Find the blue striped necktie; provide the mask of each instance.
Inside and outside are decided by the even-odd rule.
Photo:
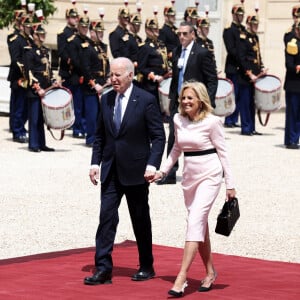
[[[122,100],[124,96],[123,94],[120,94],[117,100],[117,102],[115,108],[114,118],[114,122],[116,129],[117,133],[119,130],[121,125],[122,117]]]
[[[185,58],[186,50],[188,49],[184,48],[183,47],[180,58],[182,62],[182,65],[179,72],[178,85],[178,94],[180,93],[181,87],[183,83],[184,72],[185,68],[184,69],[185,63]]]

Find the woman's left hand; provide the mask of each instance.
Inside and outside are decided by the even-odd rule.
[[[227,189],[226,192],[226,201],[230,201],[231,199],[236,197],[236,190],[234,189]]]

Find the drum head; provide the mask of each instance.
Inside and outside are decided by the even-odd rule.
[[[221,98],[226,96],[233,92],[233,86],[231,82],[225,79],[219,78],[218,81],[218,85],[216,94],[216,98]]]
[[[171,81],[172,79],[170,78],[168,78],[164,80],[160,83],[159,88],[159,92],[160,92],[164,95],[168,95],[169,93]]]
[[[275,91],[281,87],[281,83],[280,79],[274,76],[270,75],[266,75],[265,77],[261,78],[258,79],[255,83],[255,88],[261,91],[266,92],[270,92]]]
[[[71,99],[72,98],[71,94],[67,89],[61,88],[55,88],[47,91],[44,98],[42,100],[45,105],[49,107],[62,107],[66,105]]]

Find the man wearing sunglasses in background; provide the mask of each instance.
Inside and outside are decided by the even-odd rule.
[[[169,125],[169,134],[167,150],[167,156],[171,150],[174,143],[174,127],[173,118],[174,114],[178,112],[178,97],[181,86],[185,81],[192,80],[198,81],[204,83],[208,91],[208,92],[212,106],[215,107],[215,98],[218,82],[216,65],[212,52],[195,42],[195,33],[193,24],[189,22],[182,22],[178,30],[178,34],[180,42],[180,46],[176,47],[173,51],[172,56],[172,79],[170,87],[169,96],[171,100],[170,105],[170,109],[171,115]],[[158,182],[158,184],[176,184],[176,172],[178,168],[178,163],[176,163],[166,178]]]

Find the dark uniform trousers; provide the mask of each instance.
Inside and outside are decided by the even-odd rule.
[[[23,63],[23,59],[24,47],[31,45],[31,40],[23,34],[16,30],[14,33],[9,35],[7,39],[8,47],[11,59],[10,70],[9,69],[8,81],[10,81],[11,92],[10,103],[10,128],[13,134],[13,138],[18,138],[22,136],[26,135],[25,123],[27,122],[28,116],[28,104],[26,98],[26,89],[18,85],[18,80],[25,76],[23,75],[21,70],[21,66],[17,65]]]
[[[240,111],[240,101],[241,97],[240,92],[241,89],[239,85],[238,76],[239,61],[238,60],[238,48],[240,36],[242,34],[245,32],[245,28],[243,25],[239,25],[232,22],[230,26],[224,29],[223,36],[224,43],[227,51],[227,55],[225,64],[225,68],[226,78],[232,81],[234,86],[235,98],[236,107],[234,112],[230,115],[226,117],[224,123],[229,126],[237,124]]]
[[[255,112],[254,89],[254,85],[252,81],[251,83],[249,72],[256,76],[260,74],[264,68],[261,57],[259,43],[259,39],[257,35],[247,32],[246,34],[240,36],[239,53],[239,58],[241,66],[239,69],[239,77],[240,89],[239,93],[240,97],[240,102],[241,130],[241,134],[252,134],[255,130]]]
[[[284,85],[286,102],[285,122],[284,145],[299,144],[300,126],[300,72],[296,70],[300,63],[300,40],[294,36],[290,36],[290,41],[286,43],[287,46],[285,52],[286,72],[285,81]]]

